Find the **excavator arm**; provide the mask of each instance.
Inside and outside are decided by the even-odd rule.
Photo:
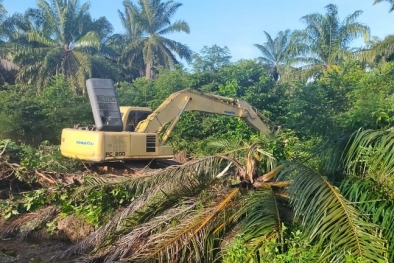
[[[271,132],[267,125],[263,121],[267,121],[269,120],[256,110],[254,110],[250,104],[243,100],[236,99],[200,92],[196,92],[189,89],[185,89],[174,93],[167,98],[161,105],[144,120],[138,124],[135,131],[145,133],[155,133],[160,132],[167,123],[172,122],[163,137],[161,144],[165,143],[176,124],[179,120],[182,113],[186,111],[196,111],[212,113],[241,118],[251,127],[265,134],[269,134]]]

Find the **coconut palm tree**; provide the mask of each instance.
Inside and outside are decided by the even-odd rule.
[[[267,41],[263,44],[254,44],[254,46],[258,48],[261,52],[262,56],[257,58],[266,66],[271,69],[273,78],[278,81],[283,72],[283,67],[289,62],[290,58],[290,51],[289,47],[291,35],[291,30],[286,30],[284,31],[280,31],[274,39],[272,39],[271,35],[265,31],[264,31]]]
[[[119,11],[121,21],[126,30],[126,35],[127,45],[122,54],[123,61],[130,65],[137,64],[140,69],[143,69],[147,78],[153,78],[154,70],[159,66],[170,68],[179,63],[178,59],[176,58],[175,54],[186,61],[190,61],[192,52],[187,46],[179,42],[174,41],[168,38],[164,37],[164,35],[175,32],[184,32],[189,33],[190,30],[188,24],[182,20],[178,20],[172,23],[171,19],[177,10],[182,4],[171,1],[163,2],[159,0],[138,0],[138,6],[130,1],[124,1],[123,4],[125,9],[124,13]]]
[[[394,1],[392,0],[375,0],[374,3],[375,4],[383,2],[388,2],[391,6],[389,12],[392,12],[394,9]]]
[[[112,26],[104,17],[94,21],[90,16],[89,11],[90,4],[86,3],[80,4],[78,0],[65,1],[59,0],[53,0],[49,2],[42,0],[37,1],[38,8],[31,8],[26,11],[26,16],[34,29],[27,31],[27,38],[30,45],[20,49],[15,57],[15,61],[21,68],[18,74],[18,80],[26,83],[35,84],[39,87],[50,80],[51,76],[58,74],[63,74],[69,79],[77,92],[84,91],[84,83],[86,78],[95,77],[110,77],[114,79],[118,78],[119,73],[114,63],[107,59],[102,55],[103,51],[103,41],[112,31]]]
[[[230,151],[231,154],[206,157],[179,166],[144,174],[136,178],[124,177],[92,177],[73,195],[75,199],[82,198],[84,194],[100,187],[110,187],[121,185],[128,187],[134,198],[128,207],[117,214],[106,225],[99,228],[85,239],[65,251],[61,257],[94,251],[77,262],[89,262],[101,259],[111,262],[119,260],[128,260],[132,262],[146,261],[175,262],[215,262],[224,256],[226,249],[225,242],[231,242],[235,236],[241,236],[247,252],[240,262],[249,262],[263,256],[260,249],[270,240],[275,239],[280,245],[284,239],[285,233],[283,226],[298,225],[312,250],[317,252],[313,262],[344,262],[347,257],[366,259],[370,262],[387,257],[386,243],[377,233],[378,226],[367,222],[354,206],[343,197],[337,188],[332,185],[326,177],[300,163],[287,163],[277,166],[274,158],[262,149],[258,143],[241,149]],[[232,183],[235,177],[240,178],[240,183]]]
[[[296,30],[293,35],[291,46],[293,50],[303,56],[296,60],[297,65],[301,63],[306,71],[305,74],[309,77],[316,77],[324,70],[329,70],[332,65],[340,64],[344,59],[352,54],[349,48],[349,44],[358,37],[363,36],[366,42],[368,40],[370,31],[368,27],[355,21],[362,13],[362,11],[356,11],[347,17],[342,21],[339,20],[338,13],[338,9],[336,5],[330,4],[325,7],[328,12],[324,15],[317,13],[307,15],[301,18],[301,21],[305,22],[307,26],[304,30]]]

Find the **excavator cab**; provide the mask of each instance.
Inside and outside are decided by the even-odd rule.
[[[137,107],[121,106],[120,109],[123,125],[123,131],[134,132],[139,122],[146,119],[152,112],[153,111],[149,108],[145,107]]]

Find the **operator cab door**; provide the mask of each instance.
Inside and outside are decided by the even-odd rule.
[[[146,119],[152,112],[148,111],[143,111],[134,110],[130,111],[126,122],[125,131],[134,132],[139,122]]]

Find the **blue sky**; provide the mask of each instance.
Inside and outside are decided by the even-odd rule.
[[[340,20],[357,10],[362,10],[363,14],[359,17],[358,21],[369,26],[371,30],[371,35],[381,38],[394,33],[394,13],[388,13],[389,6],[387,2],[373,5],[374,0],[177,0],[183,4],[175,15],[174,20],[183,19],[190,25],[190,34],[185,33],[168,35],[168,37],[187,45],[194,51],[198,52],[205,46],[211,46],[215,44],[221,47],[228,46],[234,61],[241,59],[252,59],[260,56],[259,50],[253,44],[263,44],[266,40],[262,31],[266,31],[274,37],[278,31],[289,29],[302,29],[305,25],[299,20],[302,16],[312,13],[326,13],[324,8],[329,2],[338,6]],[[122,0],[91,0],[91,13],[94,18],[105,16],[113,25],[116,32],[122,32],[124,28],[120,25],[117,10],[123,11]],[[23,13],[29,7],[36,7],[36,0],[3,0],[3,4],[10,14],[17,12]],[[355,47],[363,44],[361,39],[354,42]],[[86,2],[85,0],[79,2]]]

